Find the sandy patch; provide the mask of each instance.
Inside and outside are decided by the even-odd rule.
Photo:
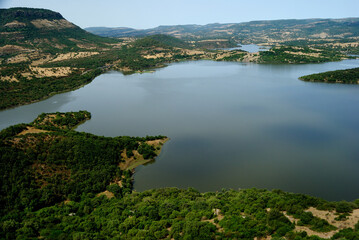
[[[257,53],[248,53],[244,56],[242,61],[245,62],[257,62],[259,59],[259,54]]]
[[[156,147],[157,146],[162,145],[170,139],[166,138],[165,139],[161,139],[146,141],[146,144]]]
[[[205,53],[204,51],[196,50],[192,50],[184,49],[184,53],[188,55],[201,55]]]
[[[330,224],[335,226],[336,227],[340,230],[341,229],[350,228],[354,228],[355,224],[358,223],[359,219],[359,209],[355,209],[346,220],[342,221],[336,221],[335,218],[339,215],[335,215],[336,212],[334,211],[326,211],[318,210],[312,207],[307,210],[308,212],[312,212],[314,216],[327,220]]]
[[[284,51],[286,53],[294,55],[310,56],[313,57],[320,57],[320,53],[308,53],[298,52]]]
[[[7,59],[7,63],[16,63],[25,62],[31,60],[24,54],[20,54],[18,55],[17,55],[13,57]]]
[[[121,47],[126,45],[129,43],[122,42],[120,43],[107,44],[105,44],[114,48],[121,48]]]
[[[310,236],[316,235],[322,238],[328,239],[332,237],[338,232],[343,229],[348,228],[352,228],[354,229],[356,223],[358,223],[359,219],[359,209],[355,209],[352,214],[349,215],[347,220],[341,221],[336,221],[335,218],[339,215],[335,215],[336,211],[327,211],[317,210],[316,208],[311,207],[305,211],[308,212],[312,212],[312,214],[316,217],[327,220],[329,224],[333,225],[333,226],[337,227],[337,230],[330,231],[325,233],[319,232],[314,231],[305,226],[296,226],[295,229],[297,232],[304,231]],[[298,220],[284,212],[284,215],[293,223],[297,224]]]
[[[168,57],[172,57],[172,54],[160,53],[158,53],[154,55],[147,55],[143,56],[144,58],[149,59],[155,59]]]
[[[72,52],[64,54],[59,54],[52,60],[49,62],[64,61],[62,60],[74,59],[87,57],[100,54],[98,53],[100,52]]]
[[[233,30],[213,30],[213,32],[224,33],[231,35],[233,34]]]
[[[0,47],[0,54],[8,54],[18,52],[24,51],[28,51],[29,50],[25,48],[20,46],[14,45],[6,45],[2,47]]]
[[[54,28],[58,29],[69,28],[73,28],[77,27],[73,24],[64,19],[50,21],[46,19],[37,19],[30,22],[37,28]]]
[[[61,67],[45,68],[30,66],[30,69],[33,75],[40,78],[43,77],[60,77],[69,76],[75,69],[68,67]],[[28,73],[23,73],[26,74]],[[24,74],[23,76],[25,76]]]
[[[133,155],[134,156],[128,157],[126,151],[128,150],[124,149],[121,154],[122,161],[120,162],[119,167],[123,170],[132,170],[139,166],[150,162],[154,160],[155,159],[144,159],[142,155],[137,152],[139,151],[135,150],[132,151]],[[163,144],[169,140],[169,138],[165,138],[165,139],[146,141],[146,143],[154,147],[157,155],[161,152]]]
[[[0,76],[0,80],[3,81],[15,82],[19,82],[19,80],[13,76]]]
[[[25,27],[27,25],[24,23],[20,22],[16,20],[15,21],[8,23],[3,26],[11,28]]]
[[[201,40],[197,42],[226,42],[229,40],[227,39],[208,39],[206,40]]]
[[[50,55],[44,55],[39,59],[38,60],[32,61],[31,65],[34,66],[42,65],[43,64],[48,62],[54,58],[49,54]]]
[[[95,44],[88,44],[90,43],[86,44],[82,43],[83,44],[78,43],[77,45],[79,48],[90,49],[96,49],[97,48]]]
[[[329,35],[327,33],[323,32],[319,34],[317,34],[311,35],[311,37],[324,39],[325,38],[329,37]]]
[[[38,129],[31,127],[27,127],[27,130],[25,130],[19,133],[18,136],[21,135],[29,134],[38,133],[44,133],[49,132],[49,131]]]
[[[134,156],[128,157],[126,153],[126,148],[121,154],[122,160],[119,166],[122,170],[131,170],[137,167],[150,161],[152,161],[152,159],[150,160],[145,160],[142,155],[139,154],[137,150],[134,150],[132,151],[133,155]]]
[[[175,31],[167,32],[168,35],[177,34],[180,32],[177,30],[173,30]]]
[[[219,224],[215,222],[216,218],[219,222],[220,221],[224,218],[224,215],[222,214],[220,209],[212,209],[213,212],[216,217],[212,219],[201,220],[204,222],[208,222],[211,223],[216,226],[218,232],[224,232],[224,230]]]
[[[326,44],[328,45],[342,47],[359,47],[359,42],[351,42],[349,43],[338,43]]]
[[[103,195],[110,199],[114,197],[114,194],[113,193],[108,191],[108,190],[105,191],[100,193],[96,195],[96,197],[103,196]]]

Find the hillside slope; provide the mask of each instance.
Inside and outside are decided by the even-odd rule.
[[[1,49],[0,53],[11,53],[21,49],[25,51],[32,51],[40,49],[43,52],[52,52],[59,51],[64,52],[85,49],[93,49],[101,47],[106,47],[106,43],[118,42],[111,39],[96,36],[87,32],[63,18],[61,14],[59,13],[44,9],[18,8],[12,8],[10,9],[0,9],[0,32],[3,37],[0,38],[0,47],[3,47],[7,45],[15,45],[21,47],[13,47],[12,49],[9,47]]]

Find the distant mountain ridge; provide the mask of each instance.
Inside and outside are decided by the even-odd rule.
[[[135,29],[122,27],[118,28],[94,27],[84,29],[96,35],[111,37],[138,37],[156,34],[165,34],[181,38],[187,40],[194,40],[220,38],[231,38],[236,40],[243,41],[250,39],[254,42],[260,42],[266,39],[273,41],[285,39],[298,39],[302,38],[319,39],[324,39],[333,38],[338,39],[359,36],[359,18],[344,18],[342,19],[299,19],[256,21],[237,23],[230,23],[224,24],[216,23],[204,25],[185,25],[161,26],[154,28],[137,30]]]

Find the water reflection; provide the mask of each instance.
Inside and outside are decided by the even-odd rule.
[[[176,63],[152,73],[125,76],[117,72],[106,73],[98,77],[90,84],[73,92],[57,95],[42,102],[0,112],[1,128],[20,122],[30,122],[41,112],[89,110],[92,114],[92,119],[79,127],[78,130],[106,136],[128,135],[132,136],[165,135],[171,138],[165,145],[161,154],[154,164],[150,164],[136,169],[135,182],[135,189],[139,191],[152,188],[172,186],[187,188],[194,187],[202,191],[215,191],[224,188],[275,188],[287,191],[306,193],[332,200],[352,200],[359,197],[359,153],[357,146],[359,139],[359,113],[357,109],[359,102],[359,85],[352,85],[309,83],[298,80],[299,76],[312,73],[346,68],[353,65],[358,66],[359,60],[349,60],[341,62],[303,65],[265,65],[204,61]]]

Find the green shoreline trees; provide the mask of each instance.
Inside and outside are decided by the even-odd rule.
[[[304,81],[316,82],[337,83],[358,84],[359,84],[359,68],[352,68],[354,69],[349,69],[332,71],[304,76],[298,78]]]
[[[102,137],[72,130],[79,124],[91,118],[91,114],[86,111],[77,112],[40,114],[31,124],[19,124],[0,131],[0,171],[1,175],[0,202],[2,207],[0,211],[0,239],[33,239],[37,238],[52,239],[172,239],[251,239],[270,236],[274,239],[307,240],[321,238],[308,236],[306,232],[295,230],[299,226],[305,227],[318,233],[336,230],[332,223],[317,217],[305,210],[310,207],[337,212],[338,221],[345,221],[355,209],[359,209],[359,200],[352,202],[332,202],[302,194],[287,193],[280,190],[247,189],[238,191],[230,190],[202,193],[194,189],[183,190],[175,188],[154,189],[139,193],[132,190],[132,172],[120,168],[119,164],[123,159],[123,155],[136,150],[146,158],[157,157],[156,150],[145,142],[166,138],[162,136],[140,138],[136,137]],[[345,228],[332,235],[332,239],[359,239],[359,223],[351,228]],[[288,216],[296,219],[297,223],[290,220]]]

